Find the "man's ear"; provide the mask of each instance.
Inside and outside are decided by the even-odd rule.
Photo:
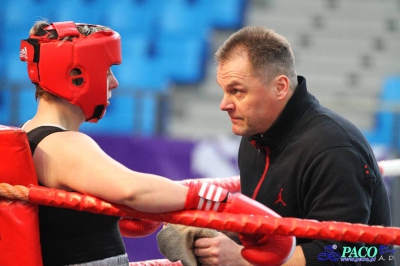
[[[287,94],[290,93],[290,82],[287,76],[283,75],[282,75],[275,77],[276,94],[278,99],[281,99],[286,98]]]

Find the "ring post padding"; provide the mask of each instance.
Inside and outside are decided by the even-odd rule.
[[[15,200],[11,200],[7,198],[0,198],[0,248],[1,252],[0,261],[0,265],[15,266],[25,265],[40,266],[42,265],[39,231],[38,214],[38,206],[25,201]],[[0,182],[5,182],[14,185],[22,185],[27,186],[31,184],[37,184],[36,174],[27,137],[26,132],[18,128],[0,125]]]

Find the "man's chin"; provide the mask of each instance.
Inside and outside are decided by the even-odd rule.
[[[236,127],[234,124],[232,127],[232,132],[236,135],[244,137],[249,137],[252,135],[248,133],[250,132],[248,132],[243,128]]]

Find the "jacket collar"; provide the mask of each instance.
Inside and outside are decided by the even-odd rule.
[[[306,80],[303,76],[298,76],[298,85],[289,101],[280,115],[272,126],[263,134],[257,134],[248,138],[249,141],[255,140],[256,146],[260,147],[264,147],[266,146],[273,150],[278,149],[283,149],[303,117],[313,104],[318,104],[317,99],[307,91]]]

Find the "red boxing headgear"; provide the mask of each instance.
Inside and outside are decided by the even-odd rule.
[[[58,39],[52,39],[48,37],[49,33],[42,36],[30,35],[28,39],[21,41],[20,54],[20,59],[27,62],[28,66],[28,75],[32,82],[37,84],[45,90],[51,93],[67,100],[71,103],[80,107],[84,113],[87,121],[96,122],[104,115],[107,104],[107,71],[112,65],[121,64],[122,59],[120,35],[116,32],[111,30],[98,31],[87,36],[80,34],[74,22],[59,22],[53,23],[43,29],[47,31],[54,30],[58,33]],[[100,25],[87,25],[91,27]]]

